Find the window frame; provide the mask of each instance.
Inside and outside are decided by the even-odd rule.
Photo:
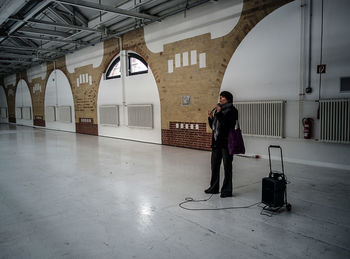
[[[146,61],[139,55],[135,53],[128,53],[128,75],[130,76],[135,75],[144,74],[148,73],[149,67]],[[135,72],[131,72],[131,63],[130,59],[132,58],[135,58],[142,62],[147,68],[147,70],[143,71]]]
[[[118,62],[121,62],[120,57],[119,55],[111,64],[108,68],[106,72],[106,80],[118,78],[122,77],[121,76],[121,72],[120,75],[112,76],[108,76],[111,72],[112,70]]]

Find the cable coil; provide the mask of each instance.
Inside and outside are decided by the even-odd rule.
[[[214,208],[188,208],[183,206],[184,204],[192,202],[203,202],[208,201],[212,198],[213,194],[211,194],[211,196],[209,198],[205,199],[195,200],[194,198],[190,197],[186,197],[185,200],[178,204],[180,208],[187,210],[199,211],[212,210],[222,210],[237,209],[241,209],[250,208],[261,203],[262,202],[258,202],[247,206],[234,206],[230,207]]]

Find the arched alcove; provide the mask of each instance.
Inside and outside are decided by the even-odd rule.
[[[300,24],[298,24],[300,17],[300,6],[294,1],[279,8],[267,16],[254,27],[247,35],[241,43],[231,58],[224,75],[221,90],[227,90],[233,93],[234,98],[234,102],[246,101],[250,102],[259,101],[288,101],[283,104],[284,114],[289,117],[285,121],[283,136],[287,137],[298,137],[299,106],[297,102],[299,99],[300,77],[300,43],[301,39]]]
[[[53,70],[48,79],[45,90],[45,119],[46,127],[50,129],[61,130],[75,132],[75,116],[74,101],[73,96],[70,85],[68,79],[64,73],[60,70]]]
[[[114,58],[106,69],[106,73],[101,79],[98,94],[98,129],[99,135],[155,143],[161,143],[161,121],[160,100],[157,85],[151,69],[143,58],[135,52],[129,51],[123,51]]]
[[[3,123],[7,123],[8,121],[8,107],[7,103],[6,94],[4,89],[3,86],[0,85],[0,122]]]
[[[16,124],[20,125],[33,126],[33,116],[32,101],[29,89],[27,84],[25,80],[21,79],[18,83],[16,88],[15,105],[16,120]]]
[[[278,9],[270,14],[257,24],[247,35],[238,47],[232,57],[226,69],[222,84],[222,90],[226,90],[231,91],[237,100],[242,101],[252,100],[293,99],[298,98],[299,82],[299,71],[300,57],[295,53],[300,54],[300,29],[298,13],[300,8],[297,2],[292,2]]]

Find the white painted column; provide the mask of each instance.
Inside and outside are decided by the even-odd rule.
[[[121,74],[122,92],[122,111],[121,122],[120,120],[121,125],[126,125],[128,124],[127,117],[127,110],[126,97],[126,93],[125,78],[127,74],[127,63],[126,65],[127,54],[125,50],[121,50],[120,55],[120,66]]]

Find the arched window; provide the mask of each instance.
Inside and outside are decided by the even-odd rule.
[[[144,59],[140,56],[134,53],[128,53],[127,58],[128,58],[127,62],[128,66],[128,73],[126,73],[126,76],[129,76],[141,74],[148,73],[148,65]],[[120,57],[117,57],[112,63],[109,67],[106,73],[106,80],[110,79],[119,78],[121,77],[121,62]]]
[[[128,53],[128,59],[129,71],[129,75],[135,75],[139,74],[148,73],[148,66],[145,60],[140,56],[136,54],[132,53]]]
[[[109,67],[106,74],[106,79],[120,78],[121,76],[120,66],[121,62],[120,61],[120,57],[117,57]]]

